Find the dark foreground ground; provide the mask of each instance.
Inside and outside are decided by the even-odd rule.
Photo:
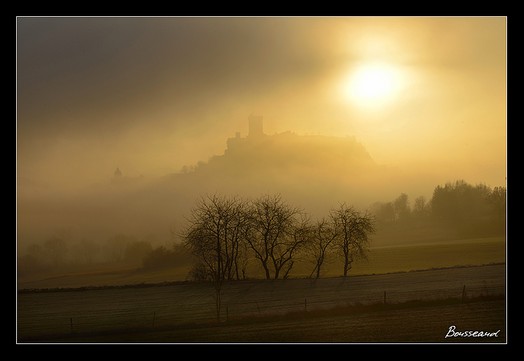
[[[189,283],[155,287],[22,293],[18,294],[17,334],[19,342],[94,342],[99,343],[144,342],[178,343],[213,342],[233,343],[240,342],[455,342],[505,342],[506,335],[505,282],[505,264],[392,274],[311,280],[297,279],[271,281],[257,280],[231,283],[224,287],[221,323],[217,322],[212,285]],[[450,327],[454,325],[457,331],[476,331],[499,332],[498,337],[489,339],[461,338],[444,338]]]
[[[448,300],[437,302],[424,302],[386,306],[376,305],[358,310],[349,308],[328,311],[294,314],[275,317],[263,317],[218,323],[186,325],[158,329],[124,330],[108,332],[100,334],[73,334],[49,340],[50,342],[139,343],[420,343],[440,343],[444,342],[477,343],[504,343],[506,339],[505,302],[503,298],[478,299],[463,303],[459,300]],[[471,331],[498,332],[496,337],[446,337],[451,326],[456,326],[455,331]]]

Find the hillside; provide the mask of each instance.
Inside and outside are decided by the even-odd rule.
[[[258,137],[237,137],[228,139],[224,154],[211,157],[208,162],[201,162],[194,169],[182,174],[176,174],[166,177],[166,186],[180,187],[186,193],[215,193],[236,194],[249,197],[258,196],[263,193],[280,193],[287,199],[294,201],[306,208],[330,207],[332,203],[325,203],[325,199],[336,203],[343,199],[359,198],[358,202],[362,205],[366,205],[361,188],[378,169],[367,150],[352,137],[338,137],[299,135],[289,132],[269,136],[265,135]]]
[[[18,199],[19,240],[24,244],[41,241],[60,230],[68,230],[72,237],[85,237],[98,240],[103,240],[118,233],[132,234],[137,236],[152,235],[160,242],[170,241],[170,229],[183,227],[185,217],[198,199],[205,194],[223,193],[247,197],[257,197],[263,194],[281,193],[284,198],[302,208],[314,216],[323,216],[332,207],[343,201],[365,208],[378,197],[376,190],[385,188],[377,185],[380,178],[374,176],[379,169],[365,148],[353,138],[312,135],[299,135],[289,132],[277,134],[229,138],[223,153],[182,172],[154,179],[143,177],[133,179],[122,176],[110,178],[105,182],[76,193],[64,194],[48,192],[44,189],[36,191],[25,183],[20,185]],[[377,186],[373,186],[374,178]]]

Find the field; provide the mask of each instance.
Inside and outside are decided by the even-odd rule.
[[[294,342],[505,342],[506,313],[504,296],[506,291],[505,241],[499,237],[417,245],[378,247],[372,249],[368,260],[355,264],[348,279],[340,277],[340,267],[335,262],[327,264],[322,279],[308,279],[309,269],[306,264],[297,265],[293,279],[270,281],[255,279],[226,283],[223,288],[220,322],[216,319],[215,294],[211,284],[184,281],[188,269],[169,269],[154,271],[135,269],[108,268],[69,274],[41,275],[30,278],[18,279],[19,291],[17,299],[17,337],[19,342]],[[498,339],[443,339],[451,324],[462,330],[501,331]],[[61,291],[30,291],[38,288],[131,285],[135,286],[83,290],[65,289]]]
[[[357,275],[378,274],[428,269],[469,265],[480,265],[505,262],[505,239],[498,237],[481,238],[446,241],[432,243],[412,244],[375,247],[371,248],[368,259],[355,262],[350,274]],[[343,265],[334,262],[326,264],[325,276],[340,276]],[[303,269],[301,273],[305,276],[309,275],[310,267],[307,272]]]
[[[18,293],[18,341],[23,342],[448,342],[486,342],[486,339],[443,339],[450,325],[455,325],[462,330],[501,331],[499,337],[488,341],[505,342],[505,301],[500,296],[505,294],[505,264],[484,266],[452,268],[400,273],[351,277],[347,279],[336,277],[319,279],[259,280],[242,281],[226,284],[223,291],[221,322],[216,321],[213,290],[210,284],[185,282],[161,286],[105,289],[82,291]],[[364,305],[375,307],[357,312],[341,312],[332,314],[327,310],[357,310]],[[409,305],[409,300],[419,300],[420,304]],[[461,302],[481,297],[474,302]]]
[[[356,261],[350,275],[376,274],[468,265],[479,265],[505,262],[505,239],[498,237],[491,238],[468,239],[416,245],[372,247],[368,260]],[[69,273],[53,273],[29,275],[18,278],[18,289],[33,288],[78,287],[97,285],[121,285],[141,283],[154,283],[168,281],[185,281],[189,270],[183,267],[159,270],[143,270],[136,268],[126,268],[115,266],[99,266],[95,265],[81,272]],[[329,261],[325,266],[322,273],[322,277],[335,277],[341,275],[342,266],[335,261]],[[291,276],[296,277],[308,277],[313,266],[307,262],[298,262]],[[257,273],[257,270],[249,270],[248,277],[262,277],[262,273]]]
[[[270,317],[217,324],[210,323],[203,325],[139,329],[132,332],[127,331],[82,335],[69,335],[57,340],[63,342],[92,342],[179,343],[395,343],[484,342],[504,343],[506,338],[505,325],[505,301],[496,299],[462,304],[454,302],[438,304],[425,303],[407,308],[388,308],[365,311],[358,313],[342,310],[325,314],[305,313],[278,318]],[[457,326],[457,330],[465,330],[464,325],[470,330],[483,330],[490,333],[500,330],[497,337],[480,339],[470,338],[445,338],[451,324]]]

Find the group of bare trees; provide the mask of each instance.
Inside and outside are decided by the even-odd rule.
[[[328,256],[340,256],[344,262],[343,275],[347,276],[354,260],[366,255],[369,243],[369,235],[374,232],[374,220],[368,213],[362,213],[344,204],[330,212],[329,218],[320,220],[313,224],[307,214],[302,210],[288,204],[278,195],[271,196],[267,195],[251,201],[215,195],[203,198],[192,210],[187,228],[183,236],[187,245],[195,257],[197,262],[192,271],[193,278],[212,281],[216,291],[217,317],[220,313],[220,295],[224,281],[245,279],[249,260],[254,261],[262,268],[266,279],[288,278],[297,258],[307,258],[313,261],[314,267],[311,276],[320,277],[322,267]]]
[[[354,261],[361,258],[366,258],[369,245],[369,235],[375,232],[374,219],[368,212],[361,213],[353,208],[341,203],[338,209],[332,209],[328,219],[323,218],[317,222],[310,232],[311,236],[309,242],[309,250],[313,257],[315,266],[310,276],[320,277],[321,268],[325,261],[327,256],[334,253],[342,258],[343,262],[343,276],[347,277],[349,271],[352,267]]]
[[[239,280],[245,278],[248,259],[254,259],[259,264],[267,279],[288,278],[297,257],[310,258],[314,261],[314,268],[311,274],[319,277],[327,256],[335,254],[341,257],[344,265],[343,275],[347,276],[354,260],[365,256],[369,243],[369,235],[375,231],[373,217],[367,213],[362,213],[344,204],[330,212],[328,219],[324,218],[313,224],[305,212],[286,203],[279,195],[271,196],[267,195],[252,201],[213,195],[202,199],[192,211],[189,220],[189,225],[183,236],[187,244],[199,262],[193,269],[193,278],[213,280]]]

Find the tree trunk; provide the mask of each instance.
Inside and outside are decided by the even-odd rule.
[[[281,267],[281,266],[279,267],[275,266],[275,270],[274,279],[278,279]]]
[[[352,266],[352,260],[349,259],[345,261],[344,268],[344,277],[347,277],[348,275],[349,270],[351,270]]]
[[[265,273],[266,277],[266,279],[270,280],[269,279],[271,278],[269,269],[266,263],[262,263]]]
[[[216,312],[217,322],[220,322],[221,301],[221,290],[220,285],[217,289],[216,287]]]
[[[348,272],[350,267],[349,266],[349,260],[346,258],[345,258],[343,274],[344,277],[347,277]]]
[[[239,248],[238,239],[235,244],[235,250],[234,259],[233,257],[235,275],[237,280],[240,280],[239,271],[238,261],[239,253]]]
[[[343,248],[344,256],[344,272],[343,276],[346,277],[347,277],[349,269],[351,268],[350,254],[349,247],[348,245],[344,245],[344,250]]]
[[[324,261],[324,257],[323,255],[317,260],[316,279],[320,278],[321,267]]]
[[[315,266],[309,276],[309,278],[313,278],[313,276],[316,272],[318,264],[315,264]]]
[[[294,264],[294,261],[290,261],[289,265],[283,277],[283,279],[287,279],[290,271],[291,271],[292,268]]]

